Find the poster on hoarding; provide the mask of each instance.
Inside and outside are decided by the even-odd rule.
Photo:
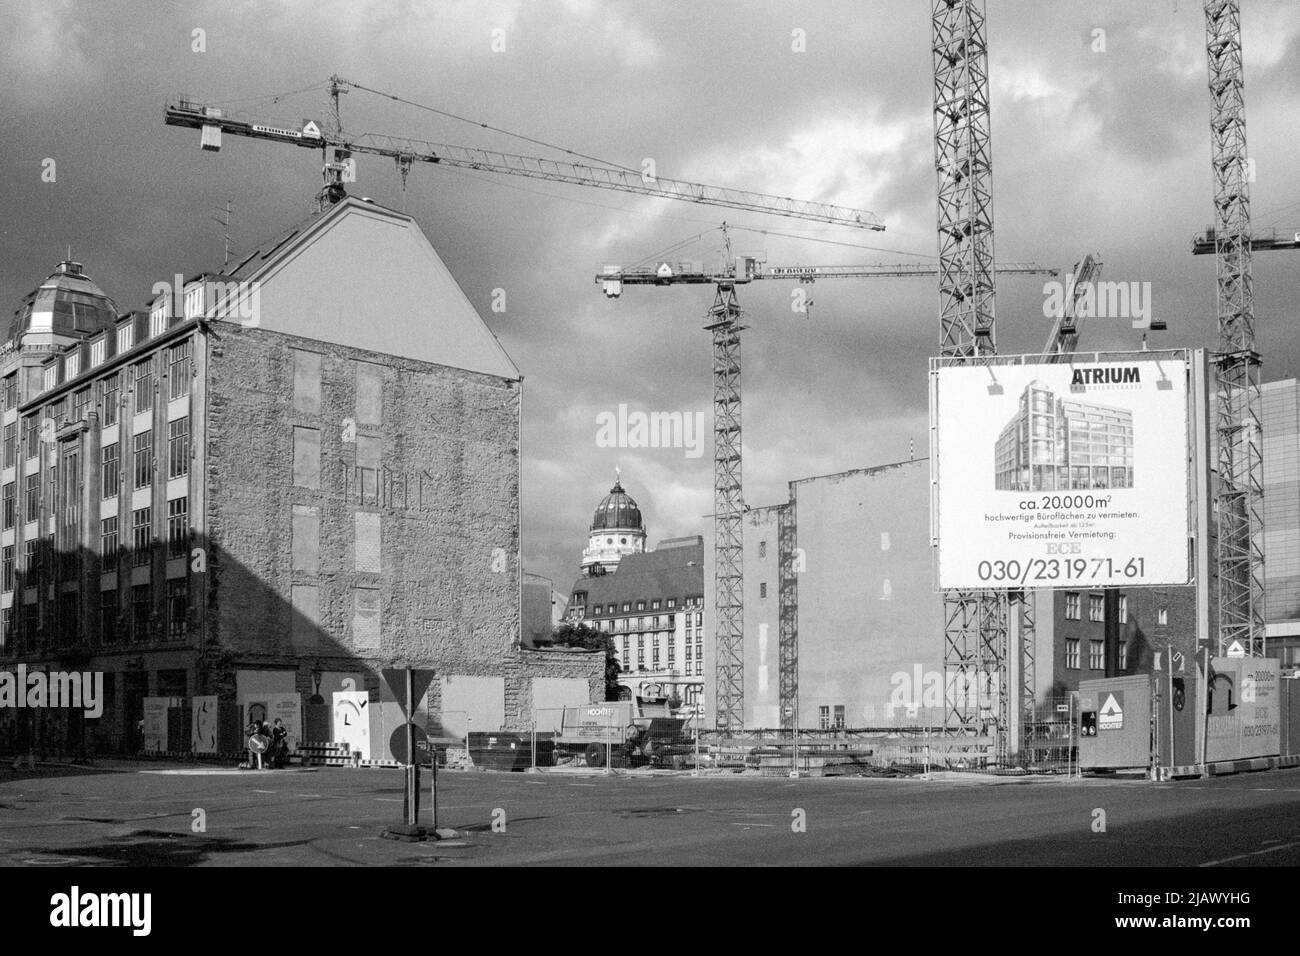
[[[1276,659],[1256,658],[1213,657],[1209,685],[1211,711],[1208,717],[1206,752],[1206,762],[1238,760],[1279,754],[1281,725],[1279,668]]]
[[[977,366],[932,364],[931,377],[933,527],[938,551],[938,586],[942,589],[998,589],[1178,585],[1191,582],[1189,487],[1189,398],[1187,352],[1076,355],[1071,362],[1048,363],[1020,357]]]

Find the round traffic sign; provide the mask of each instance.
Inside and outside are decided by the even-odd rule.
[[[408,722],[397,727],[390,738],[389,744],[390,750],[396,760],[404,764],[411,763],[407,750],[408,729],[414,727],[415,746],[418,760],[422,763],[427,762],[427,756],[420,751],[427,751],[428,743],[427,735],[424,729],[418,725],[414,725]]]
[[[259,734],[254,734],[248,738],[247,747],[250,753],[257,754],[265,753],[268,750],[270,741],[265,735]]]

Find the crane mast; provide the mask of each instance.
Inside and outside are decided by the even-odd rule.
[[[939,255],[940,355],[960,364],[976,363],[996,353],[990,109],[983,0],[933,0],[931,18],[935,165],[937,177],[937,231]],[[991,591],[950,590],[944,593],[945,726],[952,733],[994,732],[999,757],[1007,756],[1010,709],[1007,667],[1009,655],[1010,595]],[[1032,606],[1022,595],[1018,602],[1020,631],[1026,644],[1032,643],[1033,625]]]
[[[1260,357],[1256,345],[1251,263],[1251,238],[1239,0],[1206,0],[1207,53],[1212,104],[1211,125],[1216,220],[1214,230],[1217,279],[1218,353],[1216,363],[1218,474],[1218,507],[1219,655],[1236,642],[1252,657],[1265,654],[1263,610],[1263,515]]]

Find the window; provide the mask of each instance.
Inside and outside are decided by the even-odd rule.
[[[1081,611],[1080,594],[1077,592],[1065,592],[1065,619],[1070,620],[1081,620]]]
[[[373,363],[358,361],[356,367],[356,413],[358,423],[364,425],[380,425],[382,417],[382,367]]]
[[[355,514],[354,527],[355,551],[355,571],[377,573],[381,571],[381,514],[366,512],[359,512]]]
[[[101,450],[101,498],[110,498],[119,494],[121,485],[121,479],[119,453],[119,444],[115,442],[105,445]]]
[[[53,389],[57,383],[57,367],[54,365],[44,367],[42,374],[42,391],[47,391]]]
[[[16,482],[8,482],[3,485],[3,521],[2,526],[4,530],[12,529],[16,522]]]
[[[767,583],[760,583],[760,598],[764,600],[767,596]]]
[[[17,422],[13,422],[4,426],[3,437],[3,456],[2,463],[5,468],[14,466],[16,461],[16,444]]]
[[[319,509],[295,504],[292,512],[291,569],[314,573],[319,570],[319,534],[320,528]]]
[[[320,433],[318,429],[293,427],[293,483],[297,486],[313,489],[320,489]]]
[[[24,542],[24,552],[22,570],[31,575],[37,571],[38,542],[34,539],[29,539]],[[28,582],[30,587],[35,582]]]
[[[833,729],[844,729],[846,724],[845,705],[834,705]]]
[[[636,607],[637,611],[644,611],[647,603],[643,600],[638,600],[636,603]]]
[[[186,475],[188,471],[190,456],[190,444],[189,421],[188,416],[168,422],[168,445],[169,457],[168,478],[174,478]]]
[[[6,545],[0,552],[0,590],[7,592],[15,589],[14,559],[15,547]]]
[[[169,558],[185,557],[188,553],[189,533],[188,497],[168,500],[168,519],[167,533],[168,547],[167,554]]]
[[[150,337],[161,335],[166,329],[169,315],[170,296],[165,296],[150,312]]]
[[[101,570],[106,572],[116,570],[118,563],[119,544],[118,531],[118,517],[113,517],[101,519]]]
[[[381,609],[380,590],[376,588],[356,587],[354,591],[353,642],[358,649],[379,649],[381,645]]]
[[[1162,607],[1158,609],[1157,622],[1160,625],[1168,625],[1168,611],[1167,607]]]
[[[303,415],[315,416],[320,413],[321,385],[321,367],[322,357],[320,353],[298,349],[291,349],[293,365],[292,369],[293,377],[292,395],[294,411]]]
[[[147,507],[133,511],[132,530],[133,566],[148,566],[151,561],[152,539],[151,516],[151,508]]]
[[[1118,620],[1120,624],[1128,624],[1128,607],[1126,595],[1121,595],[1118,600]]]
[[[18,392],[17,371],[5,377],[3,384],[4,409],[15,408],[18,403]]]
[[[1090,640],[1089,645],[1089,668],[1093,670],[1104,670],[1105,666],[1104,651],[1104,642],[1099,640]]]
[[[79,451],[74,443],[68,443],[72,446],[64,453],[61,467],[58,473],[63,476],[64,487],[58,490],[55,500],[61,504],[62,523],[69,531],[69,536],[74,539],[77,537],[76,528],[80,521],[80,498],[79,487],[81,471],[79,467]]]
[[[38,473],[25,476],[25,520],[29,522],[38,520],[40,508],[40,477]]]
[[[1065,641],[1066,651],[1066,668],[1071,669],[1079,669],[1080,640],[1076,638],[1070,638]]]
[[[192,361],[191,357],[192,341],[187,340],[167,349],[168,400],[172,400],[189,395],[192,370]]]
[[[188,619],[189,605],[188,582],[185,578],[167,580],[167,637],[171,640],[183,640],[188,632]]]
[[[1125,671],[1128,667],[1127,649],[1128,645],[1127,640],[1118,642],[1118,668]]]
[[[1092,593],[1089,597],[1089,622],[1104,622],[1104,596]]]
[[[106,427],[117,423],[119,418],[120,388],[120,373],[115,372],[104,379],[99,383],[100,397],[102,408],[102,423]]]
[[[630,611],[630,602],[623,602],[622,607],[622,611],[626,613]]]
[[[131,610],[132,640],[136,643],[144,643],[150,639],[150,619],[152,615],[150,585],[138,585],[131,588]]]
[[[37,456],[39,451],[39,424],[37,416],[30,416],[24,422],[24,432],[23,437],[25,458],[32,458]]]
[[[116,644],[118,637],[118,620],[117,591],[112,590],[101,591],[100,607],[101,643],[107,645]]]
[[[759,546],[759,558],[761,559],[766,557],[767,547],[766,541],[760,541]]]
[[[134,341],[134,330],[132,324],[125,324],[117,330],[117,353],[120,354],[132,348]]]
[[[695,617],[695,625],[697,628],[702,627],[702,612],[696,612]]]
[[[89,386],[74,393],[73,400],[73,414],[72,419],[75,421],[85,420],[88,416],[89,408],[91,404],[91,390]]]
[[[596,604],[593,610],[593,615],[598,616],[602,614],[602,605]]]
[[[654,668],[658,668],[660,664],[660,642],[656,639],[652,639],[652,665]]]
[[[819,707],[819,728],[824,730],[829,729],[831,724],[830,708],[827,704]]]
[[[637,635],[637,662],[638,668],[644,668],[645,659],[644,635]]]
[[[152,363],[149,359],[135,365],[133,369],[134,382],[135,410],[137,414],[146,411],[152,410],[154,397],[153,372]]]
[[[652,600],[651,607],[652,610],[659,610],[661,605],[661,601],[656,599]]]
[[[80,370],[80,359],[81,357],[79,352],[74,352],[66,357],[64,361],[65,369],[65,382],[79,374]]]
[[[676,606],[676,598],[667,598],[667,609],[674,609]]]
[[[146,430],[133,436],[133,470],[134,480],[133,487],[137,489],[148,487],[152,484],[153,467],[152,430]]]
[[[90,364],[92,368],[96,367],[104,362],[106,355],[106,340],[102,337],[91,343],[90,352]]]

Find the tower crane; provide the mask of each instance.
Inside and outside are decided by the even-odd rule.
[[[939,265],[922,263],[815,266],[768,266],[754,256],[730,256],[729,249],[720,268],[709,269],[698,263],[662,261],[653,266],[627,268],[608,266],[594,278],[609,299],[621,296],[624,285],[714,285],[714,302],[709,311],[712,329],[726,322],[723,345],[715,341],[715,376],[721,366],[728,382],[725,390],[715,392],[715,422],[726,422],[727,433],[715,442],[715,476],[716,571],[719,576],[716,633],[718,687],[738,687],[743,672],[741,515],[744,507],[741,492],[740,390],[739,337],[739,307],[735,287],[757,280],[795,279],[805,283],[831,278],[877,278],[939,275]],[[794,729],[797,715],[798,659],[797,630],[785,610],[797,604],[797,577],[786,570],[784,560],[780,572],[779,695],[782,729]],[[1010,262],[996,268],[998,273],[1055,276],[1058,271],[1025,262]],[[795,524],[784,510],[778,530],[782,555],[793,552]],[[743,727],[743,707],[728,717],[730,727]],[[721,723],[721,693],[719,695],[719,728],[729,729]],[[716,517],[728,508],[726,524]],[[743,703],[743,695],[737,695],[738,705]],[[724,609],[724,595],[730,602]]]
[[[742,190],[658,177],[618,167],[579,164],[474,147],[450,145],[381,134],[344,135],[341,129],[331,132],[310,120],[297,127],[247,121],[225,116],[221,109],[183,98],[165,108],[165,124],[202,130],[202,149],[219,151],[223,133],[333,152],[322,168],[324,184],[319,201],[321,205],[343,199],[352,153],[372,154],[394,159],[404,185],[411,166],[417,162],[484,171],[770,214],[835,225],[879,231],[885,227],[875,214],[863,210]],[[334,115],[338,117],[338,95],[354,84],[333,75],[330,87]]]
[[[165,107],[165,124],[201,130],[201,148],[219,151],[223,133],[322,151],[324,184],[317,198],[318,209],[343,199],[353,153],[366,153],[394,159],[404,187],[411,167],[416,162],[455,167],[704,204],[875,231],[886,228],[876,215],[864,210],[749,191],[657,177],[607,165],[594,166],[377,134],[344,135],[339,114],[339,95],[350,87],[369,89],[333,75],[329,83],[334,130],[326,130],[312,120],[295,127],[228,118],[220,108],[186,99]],[[743,728],[743,651],[741,601],[741,518],[743,510],[740,464],[740,314],[733,283],[720,284],[707,327],[713,340],[715,537],[716,569],[717,725],[725,731]]]
[[[1256,346],[1251,260],[1254,243],[1251,235],[1239,0],[1206,0],[1204,5],[1211,100],[1212,167],[1214,176],[1216,221],[1205,240],[1213,242],[1217,268],[1218,352],[1215,359],[1218,454],[1218,540],[1217,557],[1219,589],[1218,651],[1221,656],[1235,642],[1251,657],[1265,653],[1263,558],[1263,515],[1260,356]]]
[[[1088,253],[1073,269],[1070,274],[1071,287],[1061,315],[1057,317],[1043,353],[1044,358],[1054,362],[1061,356],[1073,353],[1077,345],[1080,329],[1079,302],[1091,284],[1097,281],[1103,263],[1094,256]]]
[[[797,280],[806,283],[832,278],[891,278],[939,275],[937,264],[909,263],[849,265],[769,266],[754,256],[736,256],[730,265],[711,270],[695,262],[677,262],[663,261],[654,266],[625,268],[609,265],[596,278],[608,298],[620,297],[624,285],[716,284],[729,282],[743,284],[751,281],[776,279]],[[1008,274],[1057,276],[1059,271],[1029,262],[1009,262],[996,266],[997,274]]]

